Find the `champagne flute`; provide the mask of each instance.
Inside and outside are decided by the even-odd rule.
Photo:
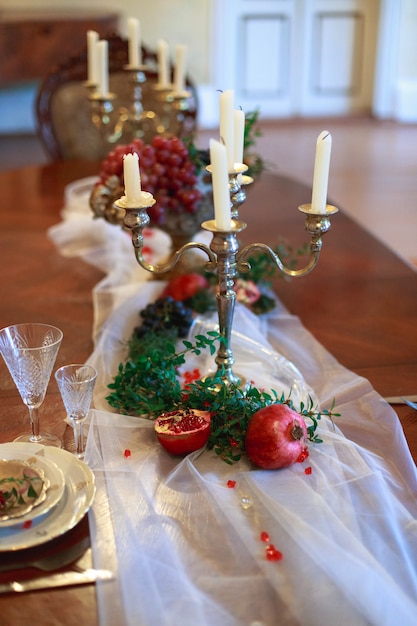
[[[89,412],[97,375],[97,371],[92,366],[79,364],[71,364],[60,367],[55,373],[55,376],[67,414],[71,421],[74,429],[75,453],[79,459],[83,459],[85,452],[83,426],[85,420]]]
[[[0,330],[0,351],[24,403],[28,406],[31,426],[31,434],[22,435],[14,440],[16,441],[36,443],[61,447],[62,443],[61,439],[49,433],[40,433],[39,422],[39,408],[43,402],[47,389],[51,374],[63,336],[62,331],[54,326],[38,323],[23,323],[6,327]]]

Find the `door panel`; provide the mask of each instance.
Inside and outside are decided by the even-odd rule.
[[[379,0],[310,0],[304,3],[305,43],[300,71],[302,75],[299,104],[296,109],[299,114],[310,115],[344,114],[371,110],[372,106],[379,10]]]
[[[245,52],[245,62],[243,66],[245,71],[237,75],[237,88],[249,98],[261,95],[272,98],[279,97],[285,93],[288,87],[288,67],[282,61],[285,52],[288,48],[289,36],[289,21],[285,17],[277,15],[267,16],[245,17],[242,21],[242,35],[243,39],[242,46]]]
[[[215,41],[217,64],[215,68],[217,83],[223,85],[222,89],[234,89],[236,101],[245,111],[260,107],[263,117],[284,117],[294,115],[316,115],[341,114],[371,109],[372,105],[376,43],[380,0],[215,0],[215,31],[222,33]]]

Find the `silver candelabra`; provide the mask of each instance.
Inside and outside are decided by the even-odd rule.
[[[187,120],[190,113],[190,106],[191,92],[186,90],[176,93],[172,85],[162,87],[157,84],[147,83],[147,72],[149,68],[145,65],[134,67],[127,65],[122,69],[126,77],[122,83],[128,86],[126,93],[117,93],[111,92],[101,95],[97,90],[97,85],[87,81],[88,98],[92,106],[91,118],[100,135],[104,156],[108,153],[112,146],[121,143],[130,143],[133,139],[141,138],[148,144],[155,135],[174,136],[182,137],[187,132]],[[152,110],[145,110],[143,103],[143,91],[145,87],[152,96]],[[120,105],[115,106],[115,100],[120,100]]]
[[[205,268],[211,272],[216,271],[218,278],[217,306],[218,312],[219,332],[223,340],[219,346],[215,361],[217,368],[217,375],[225,385],[242,384],[240,377],[233,372],[234,359],[231,343],[231,336],[236,295],[234,289],[234,281],[238,272],[250,272],[251,268],[248,258],[255,251],[266,253],[281,272],[288,276],[299,277],[307,275],[317,265],[322,245],[322,237],[330,228],[330,217],[339,210],[335,207],[327,204],[324,213],[317,213],[312,210],[311,204],[304,204],[298,208],[305,216],[305,227],[310,236],[310,257],[305,267],[298,269],[288,268],[280,257],[270,246],[260,243],[249,244],[239,251],[238,234],[247,228],[247,224],[239,219],[238,209],[246,198],[241,179],[243,173],[246,169],[246,165],[236,165],[234,171],[229,174],[229,188],[231,196],[232,217],[230,230],[225,231],[217,228],[215,220],[204,221],[201,225],[203,229],[212,233],[210,246],[197,242],[188,242],[173,252],[166,262],[156,265],[148,263],[143,256],[143,229],[151,222],[146,210],[156,202],[151,193],[143,192],[140,206],[134,207],[128,206],[124,196],[115,202],[117,209],[125,209],[124,225],[131,230],[133,245],[137,262],[146,270],[152,273],[163,274],[173,269],[185,252],[191,249],[200,249],[209,257]]]

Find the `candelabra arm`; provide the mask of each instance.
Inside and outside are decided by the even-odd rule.
[[[316,267],[318,261],[321,247],[321,241],[319,246],[318,242],[310,243],[311,257],[308,263],[305,267],[298,269],[292,269],[286,266],[277,253],[274,252],[271,247],[265,244],[259,243],[250,244],[243,248],[238,257],[238,269],[242,272],[249,272],[251,269],[250,263],[246,259],[257,250],[266,253],[271,259],[282,273],[288,276],[294,277],[298,277],[306,275]]]
[[[114,203],[116,209],[125,209],[124,226],[130,230],[136,259],[139,265],[151,273],[160,274],[168,272],[175,267],[180,259],[186,251],[193,249],[200,249],[206,254],[209,260],[207,266],[207,271],[213,271],[216,266],[216,257],[209,247],[203,243],[197,242],[188,242],[174,252],[168,260],[160,264],[156,265],[150,263],[144,258],[143,251],[144,240],[143,235],[144,228],[148,226],[150,219],[146,209],[150,207],[156,202],[150,193],[142,192],[141,196],[140,206],[135,207],[131,207],[126,204],[126,199],[124,196]]]
[[[142,252],[143,244],[143,236],[132,230],[132,243],[135,250],[136,261],[146,270],[152,273],[159,274],[163,274],[173,269],[186,251],[193,249],[199,249],[206,253],[209,260],[206,266],[207,271],[213,271],[216,265],[215,255],[211,251],[205,244],[196,242],[189,242],[183,245],[180,249],[176,250],[168,260],[163,263],[155,265],[147,262],[143,256]]]
[[[317,264],[322,246],[322,237],[330,228],[330,216],[336,213],[338,209],[331,205],[326,205],[324,213],[318,213],[313,210],[311,204],[300,205],[299,210],[305,214],[305,228],[309,233],[311,237],[310,246],[310,259],[305,267],[298,269],[292,269],[286,266],[278,254],[271,249],[268,245],[260,243],[249,244],[241,250],[237,258],[238,271],[249,272],[251,268],[250,264],[247,260],[248,256],[256,250],[260,250],[266,253],[280,270],[283,273],[288,276],[295,277],[305,276],[313,270]]]

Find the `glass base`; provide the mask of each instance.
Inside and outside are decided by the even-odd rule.
[[[35,438],[30,434],[22,435],[13,440],[17,442],[35,443],[46,446],[52,446],[62,448],[63,444],[62,440],[58,437],[49,433],[42,433],[39,437]]]

